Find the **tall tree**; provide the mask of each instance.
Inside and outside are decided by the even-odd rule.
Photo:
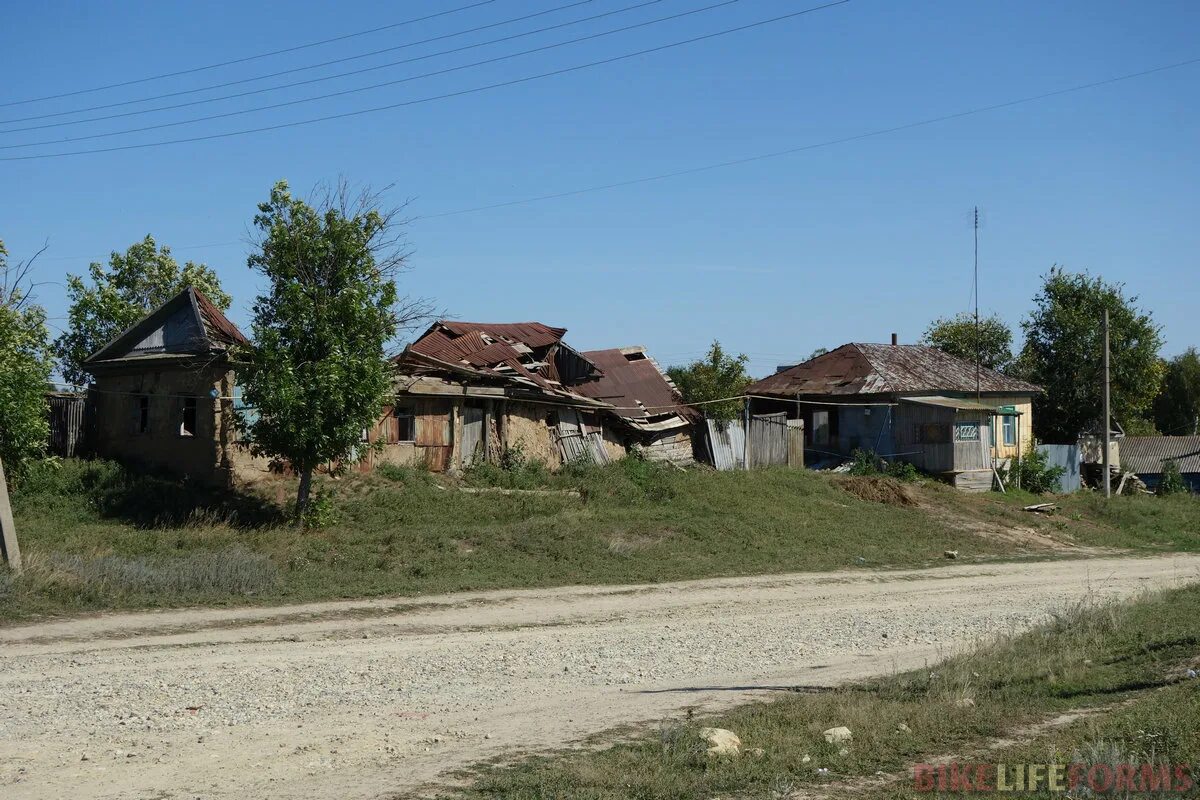
[[[693,362],[686,366],[673,366],[668,369],[668,374],[679,390],[686,403],[706,403],[699,409],[712,418],[725,421],[735,418],[742,408],[742,402],[738,400],[720,403],[710,402],[740,395],[752,380],[745,370],[749,360],[745,354],[734,356],[726,352],[718,341],[714,341],[704,359]]]
[[[313,205],[292,196],[286,181],[275,184],[268,201],[261,204],[253,223],[261,233],[260,249],[247,262],[267,280],[267,291],[256,299],[253,312],[253,345],[245,350],[237,370],[245,403],[257,410],[257,418],[245,425],[255,453],[287,461],[300,476],[296,514],[302,524],[309,504],[313,471],[324,464],[342,470],[364,453],[361,432],[374,426],[393,391],[393,371],[384,348],[401,327],[408,327],[429,312],[423,301],[399,300],[395,279],[406,264],[398,209],[380,210],[377,195],[366,191],[353,196],[344,184],[324,193]]]
[[[1020,359],[1021,376],[1044,387],[1045,394],[1035,399],[1034,418],[1036,436],[1052,442],[1073,441],[1079,433],[1099,423],[1102,415],[1102,315],[1106,308],[1110,316],[1111,388],[1113,417],[1123,424],[1146,416],[1161,384],[1164,368],[1157,354],[1162,344],[1160,329],[1148,311],[1138,308],[1137,297],[1126,297],[1123,285],[1111,284],[1085,273],[1072,273],[1055,266],[1043,278],[1042,289],[1034,299],[1035,308],[1021,324],[1026,338]]]
[[[0,460],[12,478],[19,479],[30,464],[45,453],[49,435],[48,412],[46,396],[52,364],[45,310],[31,301],[28,278],[33,259],[10,265],[4,243],[0,240]]]
[[[994,314],[980,319],[977,326],[974,314],[961,313],[951,318],[939,318],[928,326],[922,339],[923,343],[975,364],[977,357],[984,368],[1003,371],[1012,363],[1012,331],[999,316]]]
[[[222,290],[215,272],[205,265],[188,261],[180,268],[167,246],[159,247],[152,236],[148,236],[131,246],[123,253],[111,252],[107,270],[100,263],[92,262],[88,269],[91,285],[78,275],[68,275],[67,290],[70,303],[68,329],[54,342],[63,375],[70,384],[85,385],[90,377],[81,364],[86,358],[128,327],[190,285],[200,290],[223,310],[229,309],[230,297]]]
[[[1154,419],[1158,429],[1166,435],[1200,435],[1200,354],[1194,346],[1166,362],[1162,390],[1154,402]]]

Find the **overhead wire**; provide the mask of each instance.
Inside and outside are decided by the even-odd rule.
[[[634,5],[521,33],[407,59],[326,76],[243,92],[153,108],[74,120],[4,130],[0,133],[11,133],[80,124],[181,108],[232,99],[352,76],[504,42],[594,20],[663,2],[665,0],[648,0]],[[0,120],[0,125],[62,116],[123,106],[243,84],[367,57],[391,51],[403,49],[532,18],[594,2],[594,0],[575,0],[577,1],[535,13],[444,35],[357,55],[230,82],[143,98],[38,116]]]
[[[426,21],[497,2],[494,0],[479,0],[470,4],[423,16],[317,41],[202,66],[113,83],[89,88],[21,100],[0,102],[0,107],[9,107],[80,95],[196,73],[298,51]]]
[[[722,0],[717,3],[662,17],[534,48],[398,79],[284,102],[127,129],[52,140],[0,145],[0,150],[18,149],[105,138],[168,128],[304,104],[434,77],[550,50],[686,17],[737,3],[742,0]],[[606,16],[659,2],[659,0],[645,0],[639,4],[598,16]],[[269,91],[262,89],[218,99],[227,99]],[[292,84],[297,85],[318,82],[327,78],[318,78]],[[176,107],[195,105],[208,101],[193,101]],[[423,56],[396,63],[406,63],[427,58]],[[149,110],[112,116],[126,116],[139,113],[150,113]],[[355,72],[365,72],[377,68],[372,67]],[[456,50],[470,49],[473,44]],[[166,110],[166,106],[155,110]]]
[[[131,150],[218,139],[301,126],[320,122],[347,118],[457,97],[470,95],[588,69],[768,25],[847,3],[851,0],[835,0],[825,4],[711,33],[580,64],[522,77],[423,98],[307,119],[247,129],[168,140],[45,154],[0,157],[0,161],[19,161]]]

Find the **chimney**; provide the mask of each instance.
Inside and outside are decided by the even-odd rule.
[[[898,333],[891,333],[891,346],[897,346],[899,342],[898,341]]]

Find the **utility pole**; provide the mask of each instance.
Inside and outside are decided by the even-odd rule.
[[[982,344],[980,334],[978,254],[979,248],[979,210],[975,205],[973,216],[974,238],[974,306],[976,345],[976,380],[977,402],[981,402],[981,370]]]
[[[2,461],[0,461],[0,553],[14,572],[21,572],[21,559]]]
[[[1110,397],[1111,378],[1110,373],[1110,349],[1109,312],[1106,308],[1103,313],[1103,448],[1102,463],[1105,498],[1111,498],[1110,455],[1110,432],[1111,428],[1110,417],[1111,412]]]

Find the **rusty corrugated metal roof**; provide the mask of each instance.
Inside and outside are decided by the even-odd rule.
[[[864,343],[851,343],[754,383],[747,389],[747,393],[790,398],[797,396],[851,396],[855,395],[960,392],[976,392],[976,368],[974,364],[932,347],[920,345],[895,345]],[[984,368],[979,374],[979,390],[987,393],[1036,394],[1042,391],[1040,387]]]
[[[228,345],[247,344],[248,340],[242,333],[201,290],[188,287],[194,294],[197,306],[207,334],[210,340],[221,342]]]
[[[616,414],[628,420],[646,421],[649,417],[676,413],[684,416],[689,410],[678,404],[681,398],[673,385],[654,360],[647,355],[643,347],[586,351],[581,354],[597,365],[602,373],[599,377],[572,387],[573,391],[618,407]]]
[[[566,329],[548,326],[538,322],[500,323],[481,323],[444,320],[437,323],[453,334],[459,336],[479,332],[512,342],[521,342],[532,348],[544,347],[561,341],[566,333]]]
[[[1119,456],[1122,469],[1139,474],[1161,474],[1163,461],[1170,459],[1176,462],[1181,473],[1200,473],[1200,436],[1158,436],[1136,437],[1126,436],[1119,440]]]

